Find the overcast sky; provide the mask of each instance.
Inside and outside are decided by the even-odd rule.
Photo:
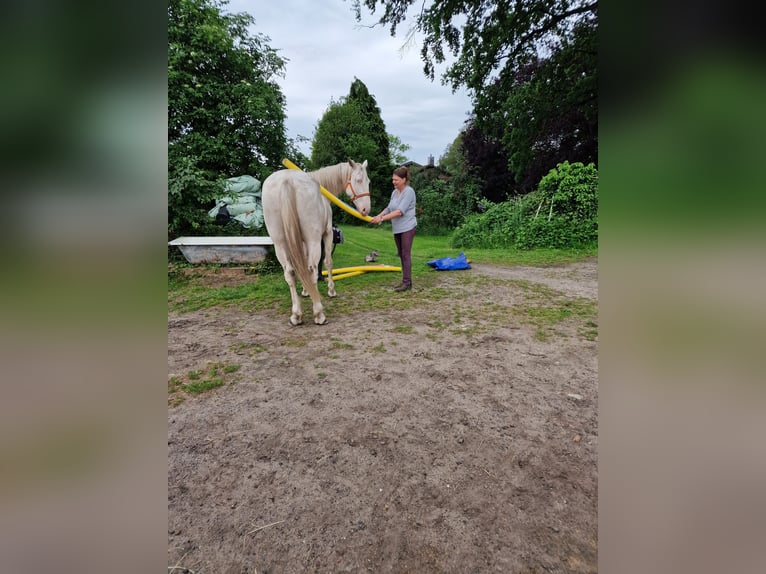
[[[462,89],[454,94],[448,86],[441,85],[438,75],[444,71],[444,66],[437,68],[437,78],[432,82],[423,75],[420,54],[423,37],[417,36],[412,46],[402,51],[408,24],[404,23],[393,38],[386,27],[363,28],[356,22],[350,0],[230,0],[223,10],[230,13],[247,12],[255,18],[255,25],[251,32],[264,34],[270,38],[268,44],[287,60],[286,77],[277,79],[287,100],[286,123],[288,137],[295,139],[300,135],[312,139],[315,128],[331,101],[346,96],[355,77],[362,81],[376,100],[388,133],[396,136],[412,148],[406,152],[407,158],[424,165],[432,154],[436,163],[461,130],[471,106],[467,92]],[[363,23],[371,24],[377,19],[363,12]],[[300,146],[305,155],[310,155],[310,143]]]

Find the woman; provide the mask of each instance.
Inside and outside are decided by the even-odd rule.
[[[393,233],[398,255],[401,261],[402,273],[402,283],[393,289],[397,292],[403,292],[412,289],[412,277],[411,272],[412,264],[411,251],[417,225],[416,214],[416,198],[414,189],[408,185],[409,179],[409,171],[407,167],[399,167],[393,171],[392,180],[394,188],[388,206],[370,221],[370,223],[379,225],[384,221],[391,220]]]

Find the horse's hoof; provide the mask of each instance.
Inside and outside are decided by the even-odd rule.
[[[322,314],[313,318],[316,325],[323,325],[327,323],[326,315]]]
[[[303,322],[302,318],[294,317],[296,316],[291,316],[290,319],[290,324],[293,326],[297,326],[303,323]]]
[[[328,290],[327,296],[332,298],[333,297],[337,297],[337,293],[334,289],[331,291]]]

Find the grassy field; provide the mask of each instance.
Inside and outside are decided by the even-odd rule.
[[[285,313],[289,312],[290,302],[287,285],[284,280],[281,267],[271,255],[267,260],[242,271],[251,274],[252,280],[236,286],[208,287],[202,286],[194,278],[215,267],[172,263],[168,269],[168,305],[170,310],[183,312],[223,305],[240,305],[247,310],[272,309]],[[377,264],[400,266],[390,226],[379,227],[347,226],[343,228],[345,243],[337,245],[333,259],[335,269],[365,264],[365,256],[374,250],[378,250]],[[470,262],[509,266],[521,265],[544,266],[578,261],[598,255],[596,247],[585,250],[536,250],[524,252],[500,249],[472,249],[464,251]],[[350,299],[362,305],[372,305],[390,297],[391,293],[379,286],[397,284],[401,278],[400,272],[373,272],[338,281],[338,288]],[[413,280],[418,286],[428,287],[437,275],[426,262],[438,258],[458,255],[460,251],[448,246],[448,237],[416,235],[413,246]],[[333,300],[325,300],[330,312],[340,311],[346,303]],[[398,299],[400,305],[416,305],[418,296]],[[326,288],[320,283],[320,292],[326,294]]]

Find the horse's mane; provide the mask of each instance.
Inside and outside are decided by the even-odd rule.
[[[351,171],[351,167],[348,162],[343,162],[332,166],[324,167],[314,171],[308,172],[308,174],[311,178],[337,197],[345,189],[348,178]]]

